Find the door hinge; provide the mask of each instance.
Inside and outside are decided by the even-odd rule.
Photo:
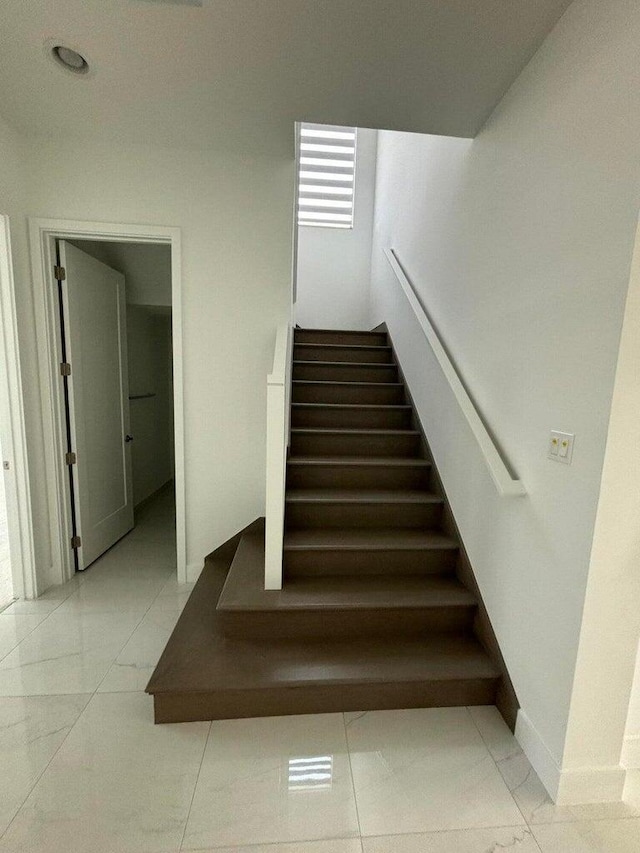
[[[67,465],[72,465],[76,464],[77,460],[76,453],[74,452],[67,452],[65,455],[65,461]]]
[[[71,374],[71,364],[67,362],[64,362],[60,364],[60,372],[61,376],[70,376]]]
[[[76,549],[81,547],[82,545],[82,541],[80,536],[75,536],[71,538],[71,548],[75,550]]]
[[[54,266],[54,276],[57,281],[62,281],[66,280],[66,271],[64,267],[60,266]]]

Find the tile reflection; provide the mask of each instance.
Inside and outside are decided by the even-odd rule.
[[[325,756],[301,757],[290,758],[288,764],[288,789],[291,791],[331,789],[333,777],[333,755]]]

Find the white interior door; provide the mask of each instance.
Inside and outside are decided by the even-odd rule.
[[[60,263],[66,272],[62,293],[66,360],[72,365],[68,381],[68,403],[71,449],[76,455],[76,463],[71,466],[76,530],[81,542],[78,548],[78,568],[83,570],[133,527],[133,502],[127,362],[125,281],[121,274],[65,241],[59,241]]]

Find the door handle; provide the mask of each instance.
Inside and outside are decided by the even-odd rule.
[[[126,443],[128,443],[134,440],[134,437],[131,435],[127,434],[124,439]]]

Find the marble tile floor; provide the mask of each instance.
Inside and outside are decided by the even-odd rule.
[[[564,808],[554,806],[494,707],[389,711],[237,720],[153,726],[152,700],[142,691],[191,590],[175,581],[170,502],[163,500],[148,508],[134,532],[67,587],[53,590],[36,602],[14,604],[0,616],[0,853],[367,853],[637,853],[640,849],[640,802]]]

